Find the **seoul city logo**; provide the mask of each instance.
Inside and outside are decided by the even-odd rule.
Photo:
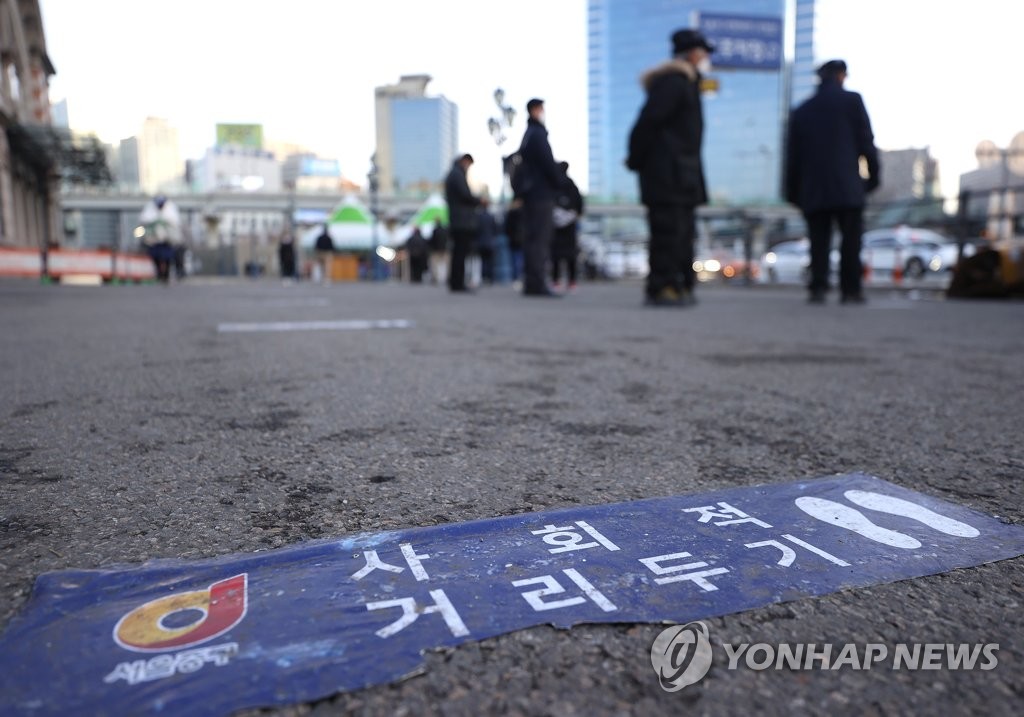
[[[670,627],[659,634],[651,647],[651,661],[663,691],[674,692],[700,681],[708,672],[712,663],[712,651],[707,624],[697,621],[683,625]]]
[[[149,653],[173,651],[190,648],[221,636],[239,624],[244,618],[247,611],[247,574],[243,573],[211,584],[205,589],[170,595],[149,601],[127,613],[118,621],[113,630],[113,639],[122,648],[136,652]]]

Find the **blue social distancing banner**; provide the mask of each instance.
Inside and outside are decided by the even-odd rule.
[[[399,679],[416,671],[423,652],[542,624],[568,627],[578,623],[690,621],[848,589],[928,575],[1024,555],[1024,528],[864,475],[851,475],[590,507],[578,507],[469,522],[317,541],[274,551],[191,562],[163,561],[123,569],[66,571],[41,575],[27,604],[0,639],[0,690],[5,715],[227,714],[242,708],[298,703]]]

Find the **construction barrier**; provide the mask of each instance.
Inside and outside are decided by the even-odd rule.
[[[155,270],[151,259],[145,255],[97,250],[80,251],[60,249],[47,251],[45,276],[55,279],[74,276],[98,276],[104,281],[118,280],[135,281],[155,279]],[[39,278],[44,277],[44,261],[42,253],[37,250],[27,249],[0,248],[0,276]]]
[[[893,264],[892,268],[891,277],[894,284],[900,284],[902,281],[904,273],[904,268],[902,262],[902,254],[898,247],[894,252]]]

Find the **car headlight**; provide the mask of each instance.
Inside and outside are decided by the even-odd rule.
[[[764,258],[765,263],[769,264],[773,264],[777,262],[777,255],[773,252],[768,252]]]
[[[934,256],[931,260],[929,265],[930,270],[938,272],[942,266],[942,259],[938,256]]]
[[[721,268],[721,264],[718,260],[712,259],[708,259],[704,264],[704,270],[710,272],[718,272]]]
[[[704,270],[704,266],[702,261],[698,260],[693,262],[693,265],[692,265],[694,272],[699,273]]]

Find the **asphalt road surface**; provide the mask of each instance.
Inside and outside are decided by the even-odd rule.
[[[806,305],[801,289],[702,287],[698,308],[643,309],[636,283],[590,285],[564,300],[523,299],[506,287],[487,288],[474,296],[451,295],[436,287],[386,284],[284,285],[273,281],[81,288],[0,282],[0,366],[0,624],[8,623],[41,572],[171,558],[190,559],[267,549],[315,538],[677,494],[859,471],[1020,524],[1024,523],[1024,304],[947,301],[935,294],[872,293],[865,307]],[[779,671],[729,670],[721,648],[704,681],[675,694],[661,690],[648,655],[660,625],[539,627],[426,655],[421,676],[267,714],[605,715],[610,714],[1019,714],[1024,700],[1024,558],[785,604],[709,620],[713,643],[999,643],[998,668],[987,671]],[[411,329],[219,334],[222,322],[409,319]]]

